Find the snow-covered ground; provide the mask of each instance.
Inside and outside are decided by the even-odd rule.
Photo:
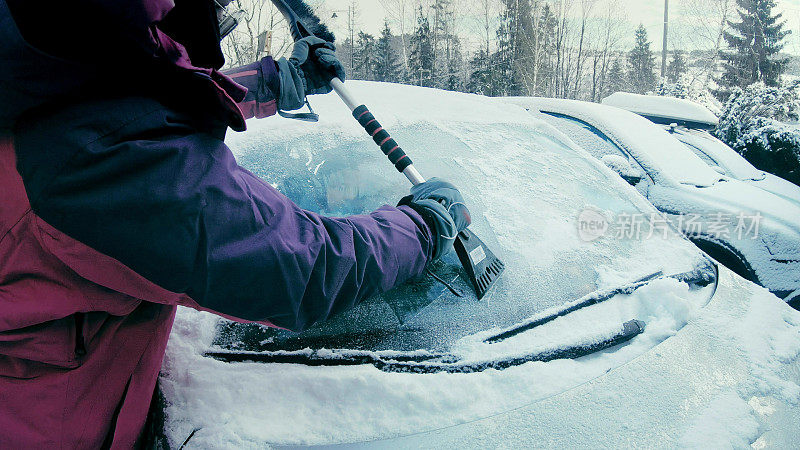
[[[800,315],[769,293],[721,268],[719,282],[701,288],[670,278],[658,278],[632,292],[576,312],[497,343],[487,344],[483,339],[518,323],[529,321],[593,291],[616,287],[660,271],[667,274],[689,271],[705,262],[698,250],[671,230],[637,240],[614,237],[612,224],[593,239],[580,238],[578,217],[589,208],[601,215],[656,212],[643,197],[588,153],[560,139],[564,136],[518,107],[491,103],[484,97],[378,83],[347,83],[366,100],[384,126],[395,133],[424,174],[442,174],[462,187],[473,214],[473,227],[508,265],[498,287],[482,302],[440,298],[404,324],[379,325],[411,333],[402,350],[441,348],[464,362],[505,359],[573,344],[597,342],[621,330],[622,323],[636,318],[646,324],[645,331],[626,344],[574,360],[523,363],[503,370],[489,369],[472,373],[390,373],[371,365],[310,367],[302,364],[227,363],[203,356],[214,344],[221,318],[183,308],[179,311],[162,371],[161,386],[167,401],[167,438],[176,448],[194,433],[186,448],[262,448],[270,445],[363,443],[384,447],[581,446],[740,446],[754,441],[773,445],[792,442],[800,410],[800,378],[797,359],[800,354]],[[299,184],[297,201],[329,214],[357,213],[397,199],[407,190],[403,180],[384,159],[335,97],[311,98],[322,119],[318,125],[278,120],[250,122],[251,131],[228,140],[241,162],[283,190]],[[348,326],[371,327],[368,311],[379,311],[370,303],[360,313],[336,319]],[[376,350],[361,350],[392,358],[391,346],[379,344]]]

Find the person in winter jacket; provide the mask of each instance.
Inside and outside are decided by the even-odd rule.
[[[130,448],[138,445],[177,305],[213,312],[240,321],[254,321],[298,331],[422,273],[427,263],[449,250],[454,236],[469,224],[469,214],[457,189],[438,179],[415,188],[403,207],[385,206],[368,215],[332,219],[299,208],[286,197],[238,165],[224,141],[227,128],[243,132],[246,117],[268,117],[280,109],[298,109],[307,94],[326,92],[332,75],[345,76],[330,44],[311,39],[299,42],[290,59],[266,59],[223,74],[216,3],[211,0],[42,0],[0,0],[0,341],[0,448]]]

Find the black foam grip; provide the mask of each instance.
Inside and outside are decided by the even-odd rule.
[[[365,105],[361,105],[353,111],[353,115],[362,126],[373,139],[377,145],[379,145],[382,151],[389,159],[399,172],[403,172],[407,167],[413,163],[410,159],[391,136],[380,124]]]

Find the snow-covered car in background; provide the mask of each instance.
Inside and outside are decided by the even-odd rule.
[[[800,204],[796,203],[717,172],[661,127],[638,115],[622,109],[583,101],[520,97],[501,100],[503,103],[524,106],[533,114],[553,125],[631,184],[701,249],[740,275],[767,288],[773,293],[796,306],[800,297]]]
[[[747,183],[800,204],[800,187],[771,173],[759,170],[733,149],[710,133],[718,125],[718,119],[712,112],[700,104],[688,100],[666,97],[617,92],[602,100],[602,104],[621,108],[638,114],[656,123],[661,125],[717,172]]]
[[[668,227],[632,236],[614,218],[641,214],[649,225],[659,213],[632,187],[552,127],[515,106],[503,105],[479,96],[382,83],[347,82],[405,148],[423,174],[452,180],[463,192],[473,214],[472,228],[506,263],[506,272],[482,301],[470,295],[459,268],[446,260],[432,269],[467,295],[458,297],[427,277],[365,302],[301,334],[233,322],[182,308],[176,319],[160,379],[166,406],[165,434],[171,446],[191,448],[263,448],[271,445],[340,444],[394,448],[512,447],[741,446],[751,443],[776,447],[794,445],[800,412],[800,314],[764,289],[715,264],[685,238]],[[333,215],[363,213],[404,196],[409,188],[335,96],[311,99],[322,118],[318,125],[278,119],[249,123],[250,130],[227,140],[241,163],[307,208]],[[549,321],[541,320],[566,306],[572,311]]]

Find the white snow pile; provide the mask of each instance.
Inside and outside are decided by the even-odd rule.
[[[703,105],[685,99],[652,95],[645,95],[622,92],[617,92],[603,99],[601,104],[624,109],[640,115],[659,118],[700,123],[716,126],[720,122],[715,114]]]

